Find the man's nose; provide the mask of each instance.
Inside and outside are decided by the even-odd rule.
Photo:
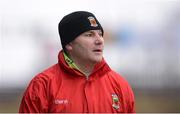
[[[104,40],[102,36],[97,33],[96,36],[95,43],[101,45],[99,44],[103,44]]]

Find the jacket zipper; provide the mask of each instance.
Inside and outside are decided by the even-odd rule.
[[[87,89],[88,79],[88,77],[86,77],[86,83],[85,81],[84,91],[86,104],[86,111],[88,114],[89,110],[88,104],[89,105],[88,103],[87,92],[86,93]]]
[[[87,87],[89,82],[89,77],[90,75],[87,76],[85,75],[86,80],[85,81],[84,92],[86,100],[86,111],[89,112],[89,105],[87,95],[88,97],[87,93],[88,95],[87,91]]]
[[[89,76],[86,76],[86,82],[89,78]]]

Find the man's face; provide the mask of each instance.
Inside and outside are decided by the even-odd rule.
[[[75,40],[70,43],[71,47],[72,47],[71,54],[72,58],[76,58],[76,60],[89,62],[96,63],[101,61],[103,56],[104,43],[104,39],[103,39],[101,30],[91,30],[86,32],[85,32],[78,36]]]

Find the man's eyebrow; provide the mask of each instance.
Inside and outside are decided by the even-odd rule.
[[[95,33],[95,31],[91,30],[88,31],[84,33]],[[98,33],[102,33],[101,29],[100,31],[99,29]]]
[[[93,33],[95,32],[91,30],[86,32],[84,33]]]

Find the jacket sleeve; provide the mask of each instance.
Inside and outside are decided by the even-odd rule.
[[[47,85],[43,79],[39,78],[34,78],[29,85],[24,94],[20,105],[19,112],[20,113],[37,113],[48,112],[48,104],[47,93],[47,89],[45,88],[47,88],[46,84]]]
[[[129,85],[128,89],[129,97],[129,106],[128,110],[129,108],[128,113],[135,113],[135,100],[133,91],[131,87]]]

